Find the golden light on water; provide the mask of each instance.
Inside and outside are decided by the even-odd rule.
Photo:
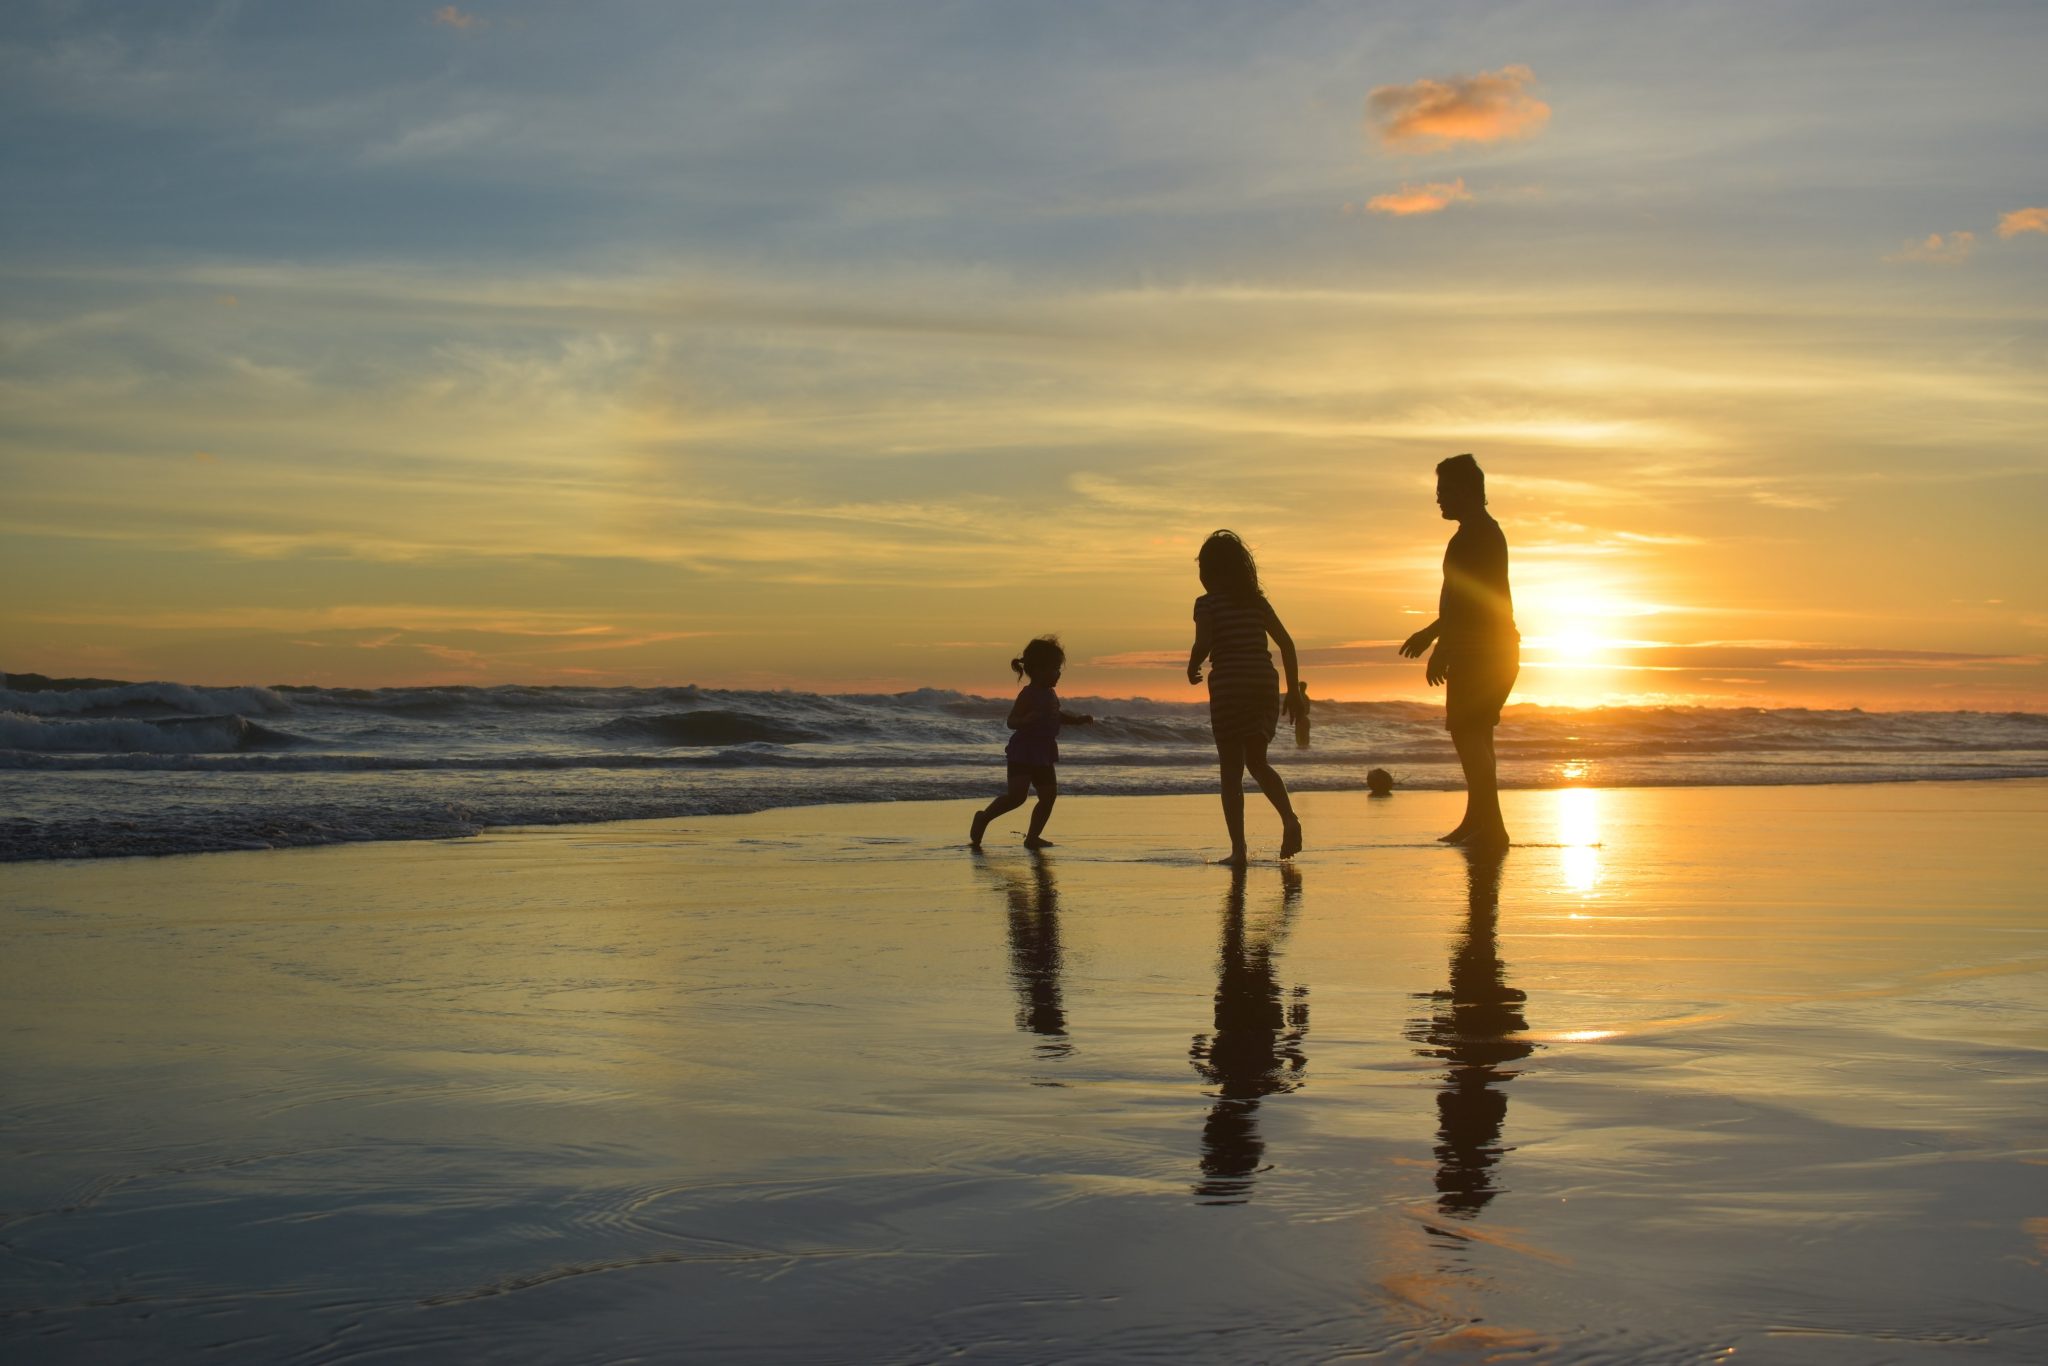
[[[1601,791],[1593,788],[1570,788],[1559,792],[1558,841],[1563,846],[1561,864],[1565,885],[1570,891],[1582,895],[1593,895],[1602,879],[1600,824]]]

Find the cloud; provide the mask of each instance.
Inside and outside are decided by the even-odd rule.
[[[461,31],[467,31],[482,26],[485,21],[478,15],[461,11],[457,6],[450,4],[441,7],[433,12],[433,22],[437,25]]]
[[[1454,203],[1472,201],[1474,196],[1466,190],[1462,177],[1450,182],[1433,182],[1418,186],[1404,184],[1400,191],[1374,196],[1366,206],[1370,212],[1398,216],[1426,215],[1440,212]]]
[[[2001,216],[1998,232],[2001,239],[2009,239],[2023,233],[2033,232],[2048,235],[2048,206],[2029,206],[2006,213]]]
[[[1884,258],[1888,263],[1908,263],[1959,264],[1968,258],[1975,248],[1976,235],[1968,231],[1956,231],[1948,234],[1932,233],[1923,241],[1905,243],[1899,251]]]
[[[1375,88],[1367,98],[1368,119],[1377,129],[1381,144],[1398,151],[1427,153],[1443,150],[1459,142],[1487,143],[1532,136],[1548,122],[1551,108],[1528,91],[1536,79],[1528,66],[1510,65],[1499,70]]]

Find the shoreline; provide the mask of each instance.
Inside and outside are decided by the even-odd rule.
[[[0,870],[18,866],[91,865],[140,859],[157,860],[231,854],[273,853],[386,845],[457,844],[509,833],[590,830],[614,827],[657,826],[711,820],[744,820],[789,812],[841,810],[851,808],[913,808],[986,802],[986,796],[921,796],[897,799],[857,799],[778,803],[750,809],[548,822],[520,821],[484,825],[459,833],[427,831],[412,835],[222,845],[216,848],[88,854],[52,853],[0,858]],[[1999,774],[1973,778],[1921,777],[1846,778],[1741,784],[1634,783],[1622,785],[1561,784],[1502,787],[1503,802],[1513,802],[1510,794],[1670,792],[1766,792],[1796,790],[1961,787],[2014,784],[2048,784],[2048,774]],[[1060,813],[1071,813],[1073,802],[1216,799],[1215,790],[1093,793],[1062,788]],[[1397,787],[1389,800],[1462,797],[1463,787]],[[1290,786],[1296,797],[1367,795],[1362,783],[1356,787]],[[1265,808],[1256,787],[1246,786],[1248,816],[1255,821]],[[1011,817],[1018,820],[1029,814],[1029,802]]]

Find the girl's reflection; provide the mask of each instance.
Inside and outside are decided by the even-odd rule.
[[[1436,1143],[1438,1206],[1445,1215],[1471,1218],[1499,1193],[1494,1169],[1507,1149],[1500,1142],[1507,1106],[1503,1083],[1519,1074],[1505,1066],[1530,1056],[1534,1046],[1511,1036],[1527,1029],[1522,1009],[1526,994],[1506,984],[1496,936],[1502,853],[1468,849],[1468,919],[1450,960],[1448,988],[1421,996],[1437,1003],[1430,1016],[1413,1020],[1407,1036],[1424,1045],[1417,1053],[1449,1063],[1437,1100],[1440,1122]]]
[[[1034,854],[1028,875],[1022,870],[1006,868],[998,872],[1007,899],[1011,978],[1018,997],[1017,1029],[1040,1037],[1035,1051],[1040,1058],[1066,1057],[1073,1051],[1067,1033],[1061,986],[1062,952],[1059,928],[1058,892],[1050,863],[1041,855]]]
[[[1189,1051],[1193,1066],[1212,1086],[1214,1103],[1204,1127],[1197,1197],[1202,1203],[1233,1204],[1247,1201],[1266,1146],[1258,1131],[1258,1106],[1264,1097],[1297,1089],[1307,1060],[1301,1046],[1308,1027],[1307,987],[1298,985],[1284,995],[1275,975],[1274,959],[1289,930],[1301,896],[1301,873],[1290,865],[1282,865],[1280,895],[1273,912],[1257,927],[1246,926],[1247,868],[1233,868],[1230,889],[1225,901],[1213,1033],[1196,1035]]]

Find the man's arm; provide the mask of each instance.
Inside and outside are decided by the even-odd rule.
[[[1399,647],[1399,653],[1404,657],[1413,659],[1419,657],[1434,644],[1440,634],[1441,619],[1436,619],[1413,634]]]

